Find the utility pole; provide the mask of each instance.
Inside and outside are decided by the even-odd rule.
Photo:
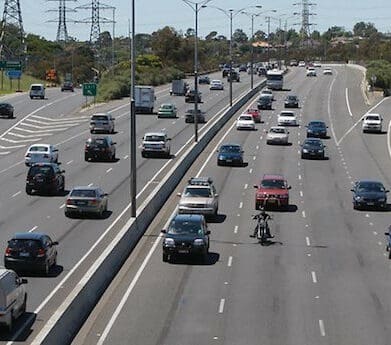
[[[317,15],[314,13],[310,13],[310,8],[316,5],[316,3],[312,3],[307,0],[303,0],[300,2],[292,4],[295,6],[300,6],[302,7],[301,12],[296,12],[293,14],[297,15],[301,15],[301,32],[303,39],[304,40],[308,40],[310,37],[310,26],[315,24],[310,22],[310,16]]]
[[[270,23],[271,17],[269,16],[266,17],[267,25],[267,59],[269,65],[270,59]]]
[[[75,12],[77,11],[73,9],[69,9],[65,6],[67,1],[71,1],[75,2],[78,0],[46,0],[49,1],[55,1],[59,3],[59,5],[58,10],[52,9],[45,11],[48,12],[58,12],[58,20],[49,20],[46,22],[57,22],[58,24],[56,40],[58,42],[67,42],[69,39],[67,28],[66,12]]]

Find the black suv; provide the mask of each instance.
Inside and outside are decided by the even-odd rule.
[[[268,109],[271,110],[272,108],[272,101],[271,97],[263,96],[261,96],[257,101],[257,106],[258,110],[264,109]]]
[[[4,266],[8,269],[12,269],[16,271],[41,271],[46,275],[50,273],[50,268],[56,266],[57,262],[57,253],[56,246],[59,242],[54,241],[47,235],[43,233],[31,233],[27,232],[25,233],[17,233],[8,241],[8,245],[6,248],[4,258]]]
[[[195,119],[195,110],[193,109],[188,109],[185,114],[185,123],[194,123]],[[197,109],[197,122],[200,123],[205,123],[206,121],[205,116],[205,112],[204,112],[199,109]]]
[[[195,90],[193,89],[189,90],[188,90],[185,95],[185,102],[188,103],[193,103],[195,102],[196,94]],[[198,91],[198,99],[197,103],[200,103],[201,101],[201,93],[202,92]]]
[[[65,183],[64,170],[61,170],[59,164],[53,163],[37,163],[30,166],[27,174],[26,185],[26,193],[30,195],[34,191],[41,193],[45,193],[56,194],[61,191],[62,193],[65,188]]]
[[[100,136],[98,137],[92,137],[87,140],[85,146],[85,161],[92,160],[108,160],[115,161],[116,151],[116,143],[112,141],[111,137],[107,136]]]
[[[180,254],[190,255],[194,254],[202,257],[205,262],[208,258],[209,248],[209,236],[210,232],[208,229],[204,216],[200,214],[177,214],[172,219],[167,230],[161,230],[165,235],[163,241],[163,261],[166,262],[172,259],[173,255]]]
[[[13,118],[14,116],[14,108],[10,103],[2,102],[0,104],[0,116],[5,116],[8,118]]]
[[[382,182],[371,180],[362,180],[356,182],[351,190],[353,193],[353,208],[355,209],[374,208],[387,209],[387,194],[390,190],[386,190]]]
[[[67,81],[65,82],[64,82],[61,88],[62,93],[64,91],[69,91],[74,92],[74,87],[72,82]]]
[[[228,74],[227,79],[227,80],[229,83],[232,77],[232,81],[239,82],[240,82],[240,76],[238,72],[234,70],[233,70]]]

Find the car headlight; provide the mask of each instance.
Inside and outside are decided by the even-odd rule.
[[[360,201],[362,199],[361,196],[355,196],[355,200]]]
[[[164,241],[164,245],[168,247],[173,247],[175,246],[175,242],[174,239],[170,238],[165,238]]]
[[[204,243],[205,243],[203,239],[195,239],[194,241],[194,245],[201,246],[199,245],[204,245]]]
[[[308,149],[303,149],[303,153],[308,153]]]
[[[324,151],[322,150],[318,150],[318,153],[322,153]]]

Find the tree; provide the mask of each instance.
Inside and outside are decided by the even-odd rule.
[[[162,61],[167,64],[175,62],[174,58],[177,52],[181,45],[181,38],[177,31],[173,27],[166,26],[164,28],[152,33],[152,38],[151,42],[152,50],[155,55],[159,56]]]
[[[248,41],[248,37],[247,36],[242,29],[236,29],[232,36],[233,42],[241,43],[242,44],[247,42]]]
[[[353,28],[353,34],[356,36],[364,37],[367,38],[374,34],[378,32],[373,23],[366,23],[361,21],[361,22],[356,23]]]
[[[205,38],[205,40],[211,40],[215,39],[217,35],[217,31],[211,31]]]

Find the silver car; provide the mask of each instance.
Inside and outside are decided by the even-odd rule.
[[[79,186],[73,188],[68,195],[66,200],[65,207],[65,216],[70,217],[75,215],[94,214],[102,218],[107,210],[108,206],[108,194],[104,193],[102,189],[98,187]]]
[[[286,145],[288,144],[289,136],[289,131],[284,127],[278,126],[274,126],[270,128],[270,129],[267,133],[266,140],[267,144],[281,144]]]
[[[202,214],[206,216],[217,216],[218,212],[218,195],[214,186],[211,178],[207,177],[199,177],[197,178],[191,178],[188,184],[185,188],[183,192],[177,195],[181,197],[179,202],[178,209],[178,213],[183,214]]]
[[[90,133],[102,132],[103,133],[114,133],[114,119],[111,114],[107,113],[96,113],[91,116],[90,123]]]

